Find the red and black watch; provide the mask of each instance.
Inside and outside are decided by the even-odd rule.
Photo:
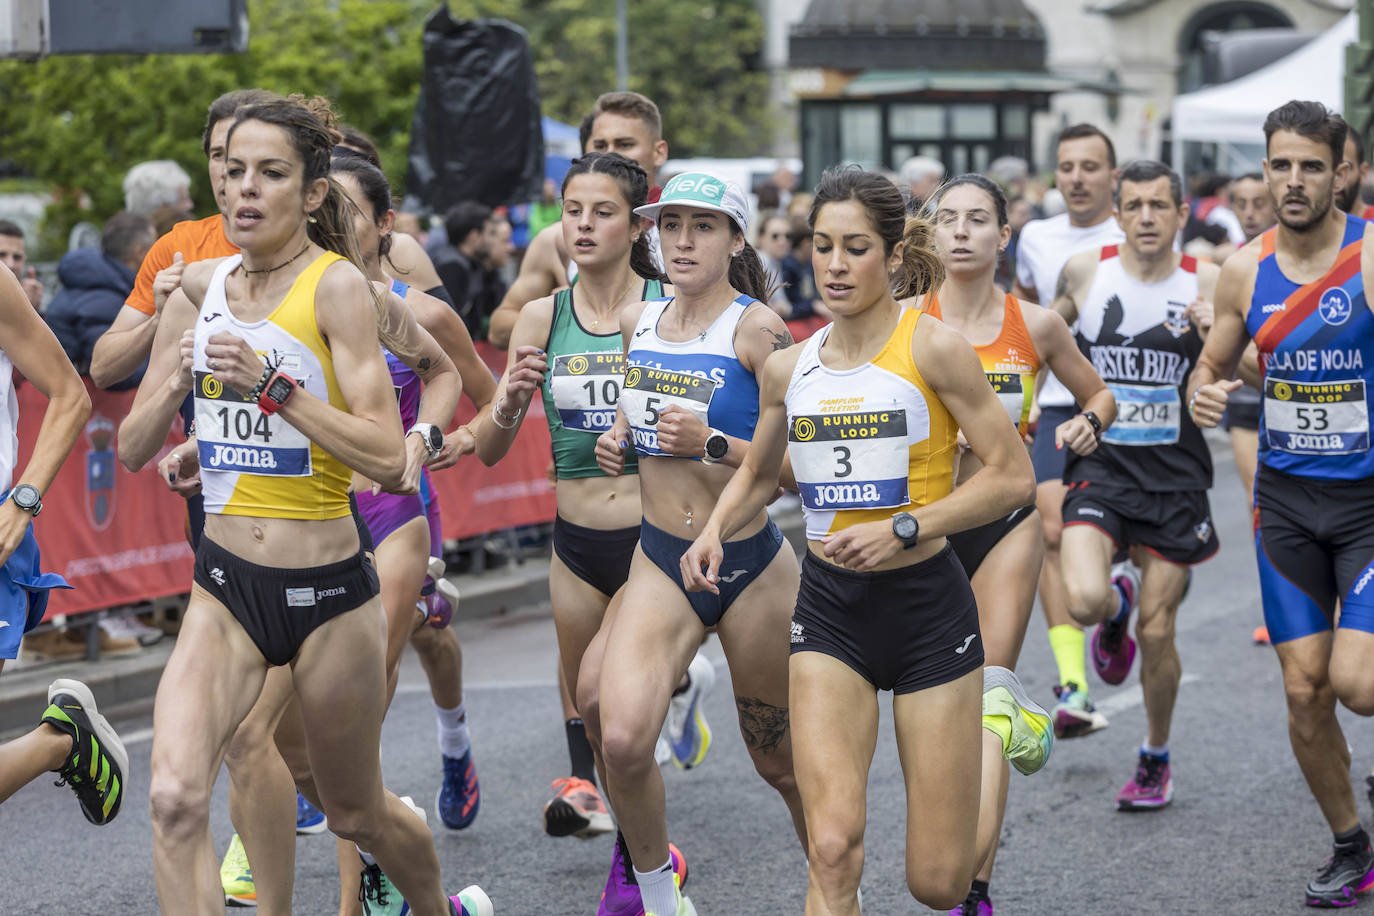
[[[282,407],[297,389],[298,383],[294,378],[280,371],[275,371],[263,390],[257,401],[259,407],[264,414],[272,415]]]

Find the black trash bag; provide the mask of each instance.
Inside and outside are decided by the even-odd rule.
[[[423,31],[424,69],[413,121],[408,166],[406,210],[441,214],[460,200],[475,200],[490,206],[512,205],[539,198],[544,174],[544,147],[539,96],[532,55],[524,29],[503,19],[455,20],[445,4],[427,18]]]

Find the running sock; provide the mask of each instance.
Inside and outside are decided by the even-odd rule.
[[[640,889],[641,899],[646,913],[655,916],[677,916],[677,891],[671,858],[661,867],[647,873],[632,869]]]
[[[443,755],[456,759],[462,758],[470,749],[470,740],[465,711],[465,704],[461,703],[453,709],[447,709],[435,704],[435,710],[439,747]]]
[[[990,903],[989,888],[991,882],[976,880],[972,881],[970,896],[977,900],[985,901]]]
[[[1344,833],[1333,834],[1335,846],[1344,846],[1359,849],[1367,848],[1370,844],[1370,837],[1362,826],[1358,824],[1352,829]]]
[[[1169,749],[1167,744],[1158,747],[1150,745],[1146,739],[1141,746],[1141,751],[1148,755],[1162,760],[1166,762],[1169,760]]]
[[[355,844],[355,848],[365,865],[370,867],[376,865],[376,860],[372,855],[364,851]]]
[[[1070,624],[1063,624],[1049,628],[1048,634],[1051,647],[1057,664],[1060,685],[1073,683],[1080,691],[1087,692],[1088,682],[1086,672],[1085,633],[1083,629]]]
[[[1125,621],[1129,615],[1132,605],[1132,597],[1127,587],[1121,584],[1122,579],[1119,577],[1111,582],[1118,599],[1118,607],[1115,613],[1111,618],[1111,622],[1118,623]]]
[[[574,717],[565,721],[565,730],[571,766],[571,775],[586,780],[596,786],[597,778],[593,753],[588,740],[583,719]]]

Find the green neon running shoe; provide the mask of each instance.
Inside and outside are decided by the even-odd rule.
[[[236,832],[232,837],[221,865],[220,876],[227,906],[257,906],[255,884],[245,849],[239,836]]]
[[[98,711],[90,689],[79,681],[64,678],[53,681],[48,690],[49,705],[40,720],[71,736],[73,744],[71,752],[59,770],[58,784],[72,787],[87,820],[96,825],[106,825],[119,814],[128,770],[128,754],[116,732]]]

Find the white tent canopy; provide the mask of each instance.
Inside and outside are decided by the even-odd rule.
[[[1343,81],[1345,66],[1345,46],[1357,40],[1357,15],[1352,12],[1314,40],[1273,63],[1235,80],[1175,97],[1172,107],[1172,130],[1174,163],[1182,163],[1182,143],[1187,142],[1254,145],[1262,143],[1262,126],[1267,113],[1289,99],[1318,100],[1337,113],[1343,109]]]

